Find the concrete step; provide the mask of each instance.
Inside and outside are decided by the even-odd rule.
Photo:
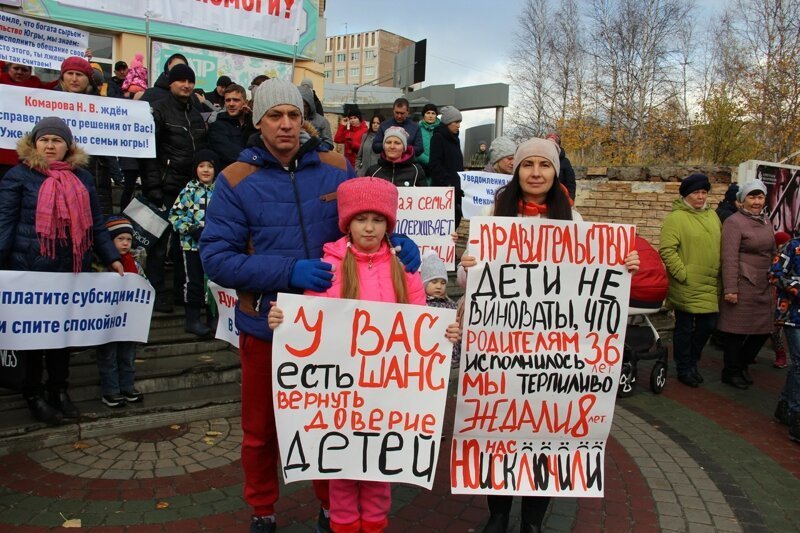
[[[32,419],[26,407],[11,410],[0,415],[0,455],[76,442],[83,439],[212,418],[235,416],[240,413],[240,384],[235,382],[192,387],[188,389],[148,393],[142,402],[112,409],[107,407],[95,398],[75,402],[82,414],[80,420],[54,427],[49,427]]]

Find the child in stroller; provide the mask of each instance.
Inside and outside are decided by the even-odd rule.
[[[640,257],[640,268],[636,275],[632,277],[628,317],[624,346],[623,359],[617,397],[627,397],[633,394],[636,381],[638,361],[643,360],[655,360],[650,377],[652,393],[659,394],[665,385],[668,365],[667,349],[662,346],[660,338],[648,315],[659,312],[662,303],[667,294],[668,282],[666,271],[659,254],[643,237],[637,235],[635,245]]]

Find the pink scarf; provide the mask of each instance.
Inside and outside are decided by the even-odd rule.
[[[77,273],[82,271],[83,257],[92,246],[92,213],[87,189],[73,172],[69,164],[62,161],[49,162],[49,167],[46,171],[47,176],[39,191],[36,211],[35,228],[40,244],[40,255],[55,260],[57,245],[67,246],[67,240],[72,240],[73,272]]]

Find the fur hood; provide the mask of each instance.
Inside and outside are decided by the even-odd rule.
[[[29,133],[21,139],[17,144],[17,152],[21,160],[25,161],[27,165],[33,169],[44,173],[49,167],[48,163],[44,156],[37,152],[32,137]],[[70,147],[65,155],[65,160],[74,170],[78,167],[87,167],[89,160],[89,155],[81,148],[77,144],[73,143]]]

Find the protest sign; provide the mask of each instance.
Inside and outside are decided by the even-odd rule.
[[[635,227],[626,225],[560,221],[537,218],[475,217],[470,223],[469,251],[479,262],[469,270],[465,307],[461,370],[451,453],[451,492],[541,496],[603,496],[605,443],[611,426],[622,359],[631,276],[624,267],[624,259],[634,246]]]
[[[399,201],[396,226],[394,231],[406,235],[415,242],[423,253],[429,250],[437,254],[444,262],[448,270],[455,270],[455,244],[451,236],[456,230],[454,220],[454,189],[450,187],[398,187]]]
[[[275,330],[273,345],[273,393],[283,474],[286,482],[313,479],[351,479],[410,483],[431,489],[438,457],[449,375],[452,346],[444,337],[447,326],[455,320],[455,310],[409,305],[279,294],[277,306],[284,312],[284,323]]]
[[[0,100],[5,104],[0,114],[0,148],[14,149],[18,140],[31,131],[36,123],[45,117],[54,116],[62,118],[69,126],[76,142],[90,155],[100,155],[141,158],[155,158],[155,128],[149,104],[145,102],[39,89],[33,89],[0,84]]]
[[[0,60],[12,63],[20,63],[28,66],[60,70],[61,64],[67,57],[74,56],[83,57],[88,45],[89,34],[84,31],[57,25],[44,21],[31,19],[14,14],[0,11]]]
[[[235,290],[224,288],[213,282],[208,282],[209,289],[212,293],[219,313],[219,318],[215,338],[222,340],[227,342],[237,349],[239,348],[239,332],[235,325],[235,308],[238,302],[238,298]]]
[[[461,184],[464,195],[462,202],[462,211],[464,219],[470,219],[474,217],[488,214],[483,211],[489,206],[493,206],[494,202],[495,193],[498,188],[508,183],[512,179],[512,175],[485,172],[481,171],[464,171],[459,173],[461,180]]]
[[[136,274],[119,275],[115,273],[63,273],[12,271],[0,271],[0,350],[27,350],[99,345],[117,341],[147,342],[152,311],[154,290],[146,279]]]

